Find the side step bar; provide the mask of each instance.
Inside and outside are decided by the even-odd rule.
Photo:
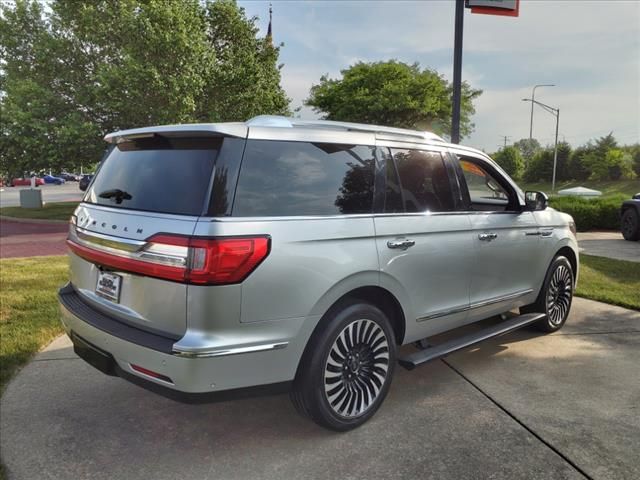
[[[532,313],[518,316],[482,330],[418,351],[399,359],[400,365],[409,370],[411,370],[420,365],[476,344],[485,340],[506,334],[536,322],[545,317],[545,314],[539,313]]]

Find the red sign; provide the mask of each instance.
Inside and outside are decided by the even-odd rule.
[[[466,0],[466,7],[471,9],[471,13],[506,16],[517,17],[519,16],[519,6],[520,0]]]

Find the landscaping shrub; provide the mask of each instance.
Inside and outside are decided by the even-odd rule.
[[[588,199],[570,196],[564,197],[554,197],[550,199],[550,205],[557,210],[570,214],[574,218],[576,225],[578,231],[586,231],[596,229],[612,229],[617,230],[620,226],[620,207],[623,201],[627,199],[627,195],[614,195],[609,197]]]

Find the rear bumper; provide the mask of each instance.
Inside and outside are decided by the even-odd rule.
[[[59,291],[62,324],[74,343],[74,348],[81,357],[107,374],[116,375],[162,395],[181,401],[192,402],[212,401],[253,395],[286,391],[294,377],[303,346],[299,346],[295,338],[282,347],[259,350],[249,348],[244,345],[226,345],[214,351],[215,355],[198,357],[186,356],[173,348],[181,341],[136,328],[118,321],[84,303],[69,283]],[[107,357],[95,361],[108,367],[101,368],[92,362],[91,349]],[[157,374],[159,379],[136,370],[131,366],[137,366]],[[247,338],[254,338],[256,332],[245,326]],[[268,347],[274,342],[267,342]]]

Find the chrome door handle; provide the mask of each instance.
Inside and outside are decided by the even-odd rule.
[[[496,237],[497,239],[498,234],[494,233],[484,233],[478,235],[479,240],[484,241],[490,241],[495,239]]]
[[[405,250],[415,245],[415,241],[407,239],[403,240],[399,240],[389,241],[387,243],[388,248],[393,249],[398,249]]]

